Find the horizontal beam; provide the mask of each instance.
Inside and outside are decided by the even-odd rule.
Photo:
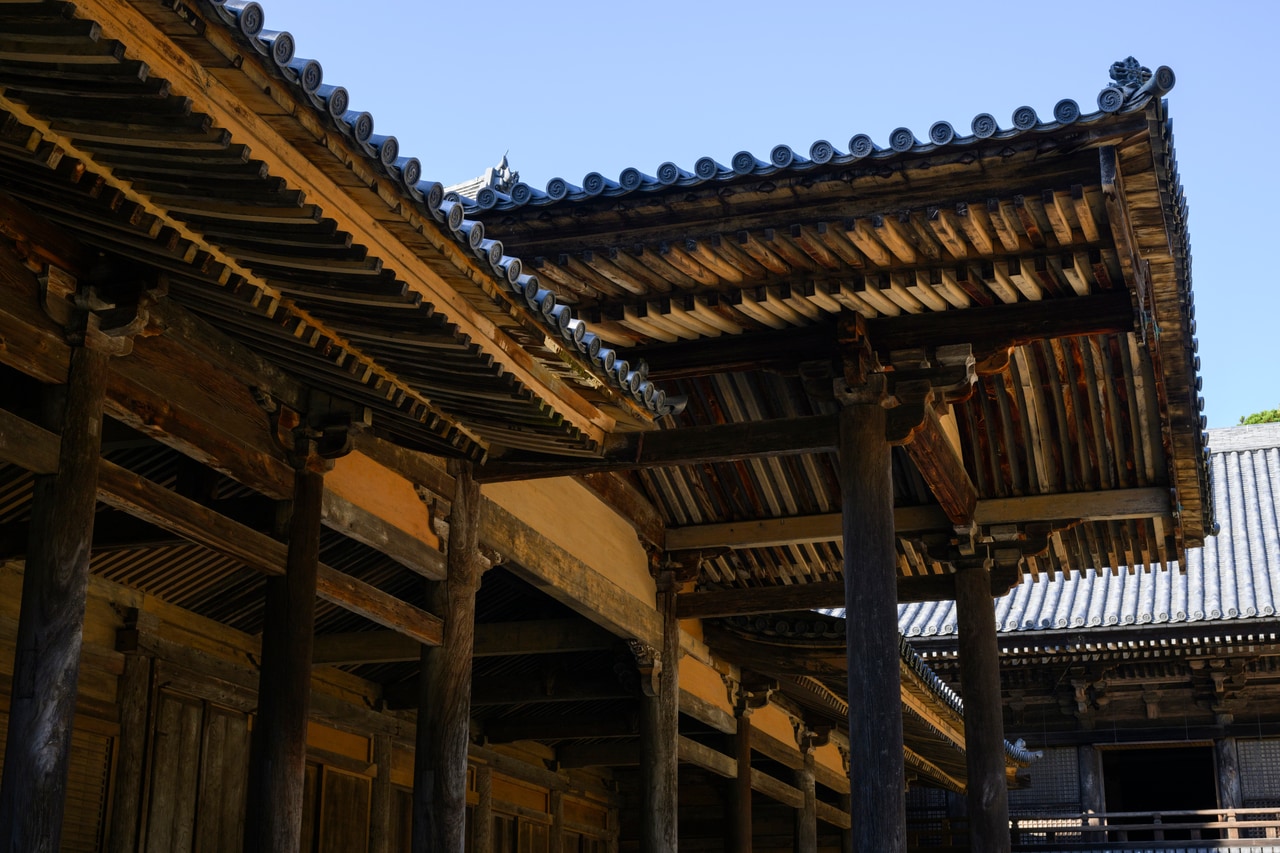
[[[836,419],[834,415],[817,415],[795,418],[613,435],[605,443],[604,456],[573,458],[538,456],[534,454],[513,453],[494,460],[476,469],[476,478],[484,483],[555,476],[583,475],[598,472],[731,461],[749,458],[835,451],[836,444]]]
[[[108,461],[99,460],[98,497],[105,504],[268,575],[282,575],[286,567],[287,545]],[[439,645],[442,637],[441,619],[355,578],[322,564],[317,576],[317,597],[427,645]],[[0,460],[40,473],[51,473],[57,468],[59,437],[5,410],[0,410]],[[20,443],[8,440],[18,436]]]
[[[991,525],[1059,520],[1102,521],[1172,516],[1168,490],[1162,486],[978,500],[973,518],[978,525]],[[841,539],[841,514],[829,514],[719,523],[667,529],[667,547],[671,550],[720,548],[747,548],[836,541]],[[898,534],[950,529],[952,523],[937,506],[895,508],[895,526]]]
[[[677,617],[683,619],[756,615],[810,610],[844,608],[844,582],[820,582],[742,589],[730,589],[680,594],[677,598]],[[951,574],[897,578],[897,597],[899,602],[941,601],[954,600],[954,580]],[[1002,596],[1018,581],[1015,569],[992,573],[992,596]]]
[[[476,624],[473,656],[478,658],[508,655],[527,655],[606,650],[618,642],[617,638],[585,619],[562,619]],[[313,659],[314,664],[346,665],[415,661],[420,658],[420,644],[394,631],[367,631],[317,635],[314,642]]]
[[[896,349],[969,343],[978,354],[1043,340],[1134,331],[1133,307],[1126,291],[1085,296],[870,319],[866,321],[868,340],[882,356]],[[794,370],[803,362],[833,360],[838,356],[834,325],[825,325],[632,348],[627,352],[630,359],[644,358],[650,366],[649,378],[659,381],[757,369]]]

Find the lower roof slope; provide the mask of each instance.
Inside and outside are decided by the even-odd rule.
[[[1236,622],[1274,616],[1280,603],[1280,423],[1209,430],[1214,510],[1221,532],[1198,548],[1188,549],[1185,563],[1168,566],[1133,565],[1118,574],[1068,568],[1018,586],[997,601],[997,628],[1002,633],[1088,629],[1167,624]],[[899,629],[909,638],[951,635],[957,633],[954,601],[915,603],[899,606]]]

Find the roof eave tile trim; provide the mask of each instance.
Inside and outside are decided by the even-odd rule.
[[[700,158],[689,172],[672,162],[662,163],[651,177],[634,167],[625,168],[615,182],[594,171],[585,176],[580,187],[558,177],[550,179],[544,192],[518,181],[508,193],[480,193],[475,200],[461,198],[468,211],[503,211],[647,193],[659,193],[673,188],[688,188],[710,183],[725,183],[745,178],[793,174],[869,161],[882,161],[993,142],[1010,141],[1032,134],[1048,134],[1073,125],[1090,126],[1118,113],[1137,114],[1172,89],[1176,81],[1173,71],[1165,65],[1151,72],[1131,57],[1111,66],[1112,84],[1104,88],[1097,97],[1098,110],[1084,115],[1076,101],[1064,98],[1055,105],[1052,119],[1044,122],[1030,105],[1017,108],[1012,115],[1012,126],[1002,129],[994,116],[986,112],[973,117],[968,135],[959,135],[951,124],[942,120],[931,125],[924,141],[903,126],[890,133],[887,147],[878,146],[868,134],[853,135],[844,154],[826,140],[818,140],[810,146],[807,159],[785,145],[775,146],[764,161],[748,151],[737,152],[726,166],[710,157]]]
[[[279,78],[291,85],[317,113],[327,116],[359,152],[396,183],[404,198],[447,230],[454,240],[468,248],[487,268],[495,281],[527,305],[529,313],[543,328],[567,342],[584,368],[609,386],[630,397],[656,418],[680,413],[687,401],[680,397],[671,397],[647,379],[647,365],[632,365],[592,336],[568,306],[559,304],[550,290],[542,287],[536,275],[524,273],[521,259],[505,255],[501,241],[486,239],[482,223],[467,220],[463,204],[446,200],[442,184],[423,179],[420,160],[402,155],[395,136],[375,134],[372,114],[351,109],[349,93],[344,87],[324,84],[321,63],[295,56],[295,41],[288,32],[264,30],[265,16],[259,3],[242,0],[201,0],[213,13],[211,20],[219,21],[241,42],[249,46]]]

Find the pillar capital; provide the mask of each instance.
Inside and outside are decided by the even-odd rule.
[[[75,346],[82,346],[108,355],[123,356],[131,353],[134,338],[144,331],[149,321],[149,307],[167,292],[167,277],[163,274],[101,259],[79,276],[57,266],[48,265],[38,277],[39,297],[42,309],[56,323],[64,329],[68,342]]]

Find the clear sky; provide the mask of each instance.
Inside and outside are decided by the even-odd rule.
[[[933,121],[944,119],[966,134],[973,115],[989,111],[1007,128],[1016,107],[1030,105],[1046,118],[1058,100],[1070,97],[1092,112],[1111,63],[1133,54],[1147,67],[1172,66],[1178,81],[1169,98],[1180,172],[1189,202],[1194,286],[1206,409],[1210,427],[1233,426],[1242,415],[1280,405],[1280,285],[1266,259],[1277,244],[1266,206],[1280,202],[1280,104],[1275,46],[1280,30],[1280,2],[1005,2],[789,3],[652,0],[641,3],[531,2],[262,0],[267,28],[292,32],[300,55],[322,63],[325,82],[348,88],[353,108],[372,113],[376,132],[397,136],[403,154],[421,159],[426,177],[448,184],[474,177],[509,151],[510,165],[537,189],[557,175],[577,184],[591,170],[615,178],[628,165],[650,174],[667,159],[687,169],[704,154],[725,163],[740,149],[766,159],[771,147],[784,142],[803,155],[817,138],[843,149],[855,133],[867,133],[883,147],[894,127],[907,126],[923,139]]]

